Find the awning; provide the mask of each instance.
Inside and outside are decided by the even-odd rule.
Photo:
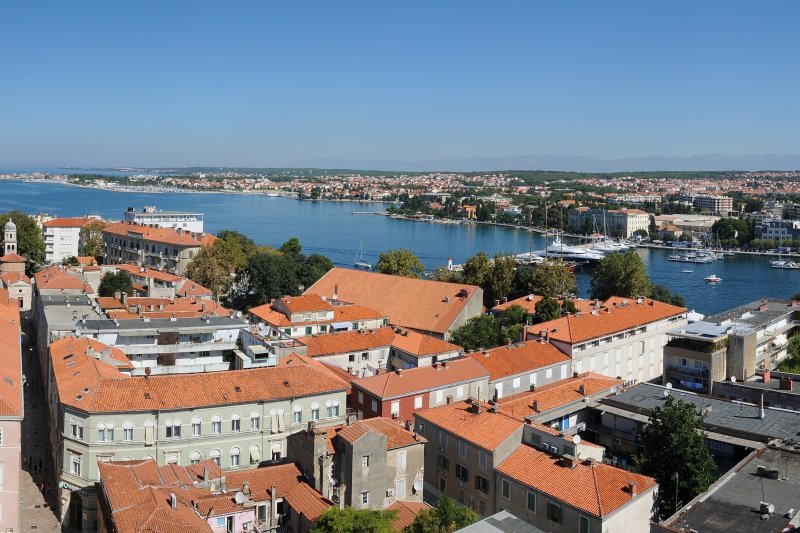
[[[261,462],[261,458],[260,449],[256,448],[250,450],[250,459],[251,463],[259,463]]]

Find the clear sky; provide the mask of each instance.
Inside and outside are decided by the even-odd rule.
[[[662,155],[800,153],[800,1],[674,1],[648,2],[469,1],[261,2],[31,2],[0,2],[0,166],[19,165],[159,166],[174,165],[281,166],[322,159],[399,161],[540,154],[610,158]]]

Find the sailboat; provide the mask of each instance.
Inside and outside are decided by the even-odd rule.
[[[353,264],[355,268],[367,270],[371,270],[372,266],[369,262],[365,261],[363,257],[363,240],[359,246],[358,252],[355,260]]]

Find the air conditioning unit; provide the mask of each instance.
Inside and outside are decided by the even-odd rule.
[[[386,497],[389,498],[393,497],[394,495],[394,490],[392,489],[387,489],[386,493]]]
[[[398,419],[399,417],[399,413],[397,412],[395,412],[391,414],[392,419]]]

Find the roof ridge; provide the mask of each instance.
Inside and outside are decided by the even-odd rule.
[[[590,470],[591,469],[595,490],[597,502],[598,507],[599,515],[602,519],[603,511],[602,500],[598,483],[597,476],[595,471],[594,464],[589,465]]]

